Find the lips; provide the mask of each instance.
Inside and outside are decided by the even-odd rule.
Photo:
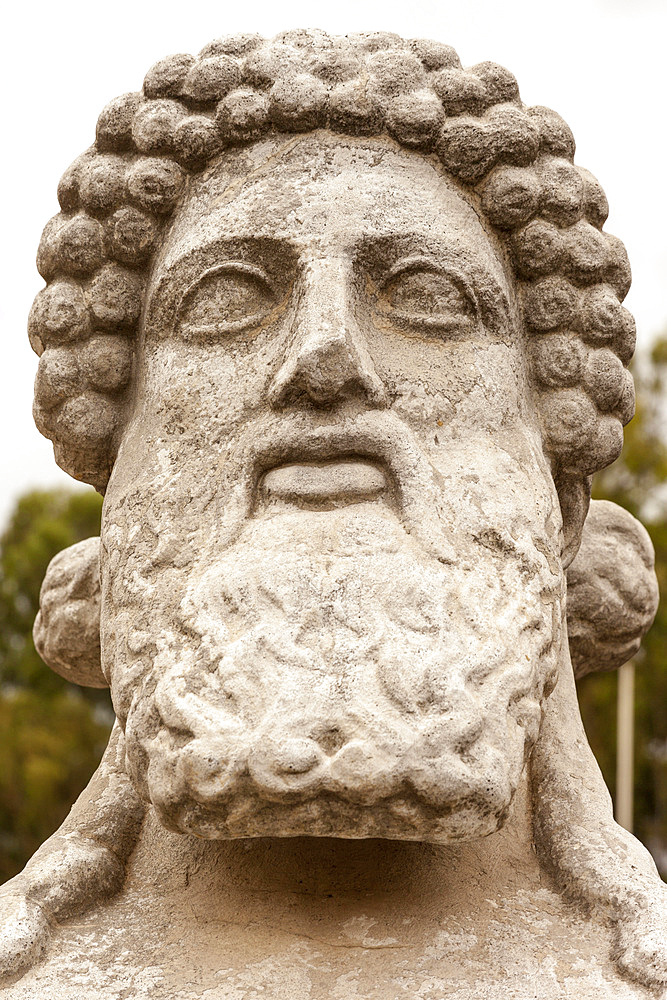
[[[309,420],[283,418],[280,424],[258,429],[252,436],[251,467],[250,483],[255,502],[273,505],[288,504],[305,507],[335,505],[380,499],[391,501],[397,487],[393,464],[394,454],[402,452],[397,440],[405,437],[405,428],[397,428],[394,421],[370,411],[342,421],[313,427]]]
[[[388,485],[385,473],[377,464],[358,456],[345,456],[325,462],[290,462],[266,471],[260,483],[260,492],[267,501],[313,504],[332,502],[350,502],[375,499],[383,493]]]
[[[388,410],[366,410],[358,413],[346,413],[333,419],[322,416],[316,424],[312,415],[298,411],[282,413],[265,412],[248,423],[232,451],[221,465],[222,479],[218,493],[226,499],[220,515],[218,536],[235,537],[247,520],[263,513],[329,510],[349,505],[358,510],[359,503],[390,508],[409,533],[414,533],[440,562],[456,562],[455,545],[444,536],[450,534],[442,516],[437,498],[441,496],[443,484],[416,436],[402,418]],[[383,477],[384,487],[378,491],[379,477]],[[326,473],[315,470],[326,466],[332,466]],[[278,472],[292,466],[291,472]],[[268,484],[271,496],[263,488]]]

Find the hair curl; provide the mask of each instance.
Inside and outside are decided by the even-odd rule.
[[[136,331],[150,259],[190,173],[197,172],[227,148],[252,141],[271,130],[293,132],[323,128],[354,135],[389,135],[406,147],[437,154],[446,170],[471,190],[510,252],[522,304],[546,450],[551,459],[562,508],[586,512],[589,477],[620,454],[623,426],[634,414],[633,382],[626,367],[634,351],[635,329],[631,314],[620,305],[630,285],[629,263],[621,241],[601,231],[609,210],[604,193],[592,174],[573,164],[575,145],[571,130],[553,110],[522,105],[515,77],[501,66],[487,61],[465,70],[451,46],[382,33],[334,37],[315,31],[290,31],[268,41],[256,35],[236,35],[210,43],[196,56],[174,54],[156,63],[146,74],[142,92],[123,95],[109,103],[98,119],[95,144],[68,167],[58,187],[61,212],[46,225],[38,251],[38,268],[48,285],[34,300],[29,321],[29,339],[40,360],[35,389],[34,415],[39,430],[53,441],[57,463],[73,476],[105,490],[121,434]]]

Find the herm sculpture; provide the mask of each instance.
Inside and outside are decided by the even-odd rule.
[[[514,76],[492,62],[464,69],[450,46],[378,33],[343,37],[296,30],[271,40],[239,35],[155,64],[139,92],[112,101],[99,117],[95,144],[66,171],[58,191],[62,211],[45,228],[37,259],[47,287],[35,299],[28,330],[39,361],[34,413],[62,468],[105,493],[102,534],[58,555],[47,572],[34,639],[49,665],[79,683],[109,687],[118,721],[102,764],[62,827],[0,894],[0,961],[8,997],[358,998],[643,998],[660,996],[667,986],[666,891],[646,850],[613,821],[610,800],[580,724],[573,673],[618,666],[635,651],[655,612],[657,596],[649,537],[630,515],[611,504],[589,504],[591,475],[617,458],[632,409],[633,321],[621,304],[631,279],[624,247],[602,229],[608,206],[597,180],[575,164],[572,132],[554,111],[523,106]]]

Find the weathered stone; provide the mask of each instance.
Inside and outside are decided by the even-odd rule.
[[[654,569],[654,553],[649,535],[638,521],[618,505],[605,501],[592,501],[585,524],[580,549],[567,574],[567,618],[570,654],[576,678],[594,671],[616,669],[629,660],[639,649],[641,640],[653,621],[657,610],[659,595]]]
[[[101,671],[100,656],[100,591],[99,568],[99,537],[84,540],[62,551],[50,562],[40,593],[40,609],[33,629],[35,646],[42,659],[57,673],[74,683],[94,687],[106,687],[107,683]]]
[[[44,275],[68,295],[54,320],[47,292],[33,312],[30,339],[42,357],[34,414],[64,469],[106,491],[101,537],[59,555],[47,573],[35,638],[53,668],[82,683],[109,683],[119,724],[99,771],[62,828],[0,894],[0,960],[12,998],[71,996],[386,998],[647,998],[667,985],[665,889],[646,850],[613,821],[609,798],[580,724],[566,625],[578,673],[616,666],[635,651],[655,612],[656,594],[649,538],[629,515],[605,504],[589,508],[590,474],[615,459],[632,406],[629,321],[620,304],[630,276],[622,245],[602,232],[604,197],[592,175],[574,165],[572,133],[553,111],[524,108],[513,76],[492,62],[462,70],[451,47],[382,34],[333,38],[319,32],[289,32],[268,43],[252,36],[212,43],[198,57],[170,56],[149,70],[142,93],[109,104],[99,121],[97,147],[71,168],[62,187],[63,218],[49,223],[39,252]]]

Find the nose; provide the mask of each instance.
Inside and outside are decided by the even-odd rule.
[[[353,309],[355,296],[344,263],[337,261],[319,261],[310,265],[299,290],[292,326],[292,340],[286,356],[270,387],[269,398],[272,407],[281,408],[307,398],[318,407],[328,407],[346,399],[355,398],[374,407],[386,406],[386,391],[374,368],[361,331],[357,326]]]

